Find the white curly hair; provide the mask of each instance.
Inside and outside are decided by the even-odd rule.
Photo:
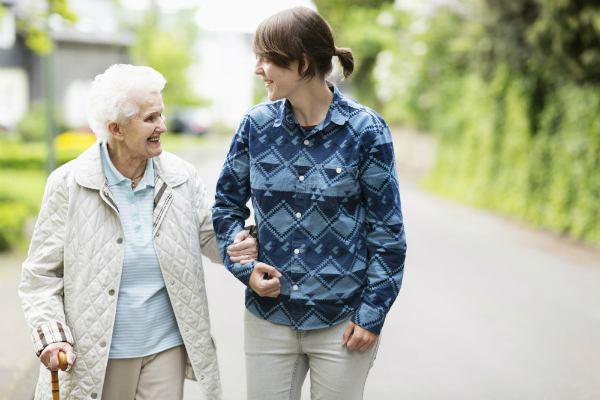
[[[129,119],[137,115],[140,111],[138,102],[141,96],[152,93],[161,93],[166,83],[166,79],[158,71],[146,66],[135,66],[127,64],[113,64],[104,73],[96,76],[89,89],[87,107],[89,125],[98,139],[107,140],[110,136],[107,123],[114,122],[125,125]]]

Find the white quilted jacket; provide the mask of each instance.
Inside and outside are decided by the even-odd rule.
[[[75,160],[59,168],[49,177],[27,259],[24,263],[20,292],[26,319],[31,329],[34,340],[48,344],[54,341],[42,328],[57,322],[71,329],[77,359],[69,371],[59,373],[61,399],[100,399],[111,341],[125,248],[124,232],[103,171],[99,142]],[[192,165],[171,154],[164,152],[154,159],[156,175],[154,222],[154,245],[179,328],[195,374],[206,399],[221,399],[221,391],[216,349],[211,333],[201,254],[221,263],[211,219],[212,201]],[[35,399],[51,399],[50,373],[40,364],[40,375]]]

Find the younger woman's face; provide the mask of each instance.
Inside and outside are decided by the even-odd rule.
[[[282,68],[257,56],[257,61],[254,73],[260,76],[263,81],[268,92],[268,100],[273,101],[285,98],[293,98],[298,88],[302,85],[304,81],[298,71],[298,62],[291,63],[288,68]]]

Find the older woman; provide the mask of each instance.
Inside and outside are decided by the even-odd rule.
[[[99,140],[78,158],[54,171],[49,178],[27,259],[24,263],[20,292],[26,319],[32,330],[32,338],[42,366],[35,399],[51,399],[50,375],[44,368],[58,370],[58,350],[66,352],[71,369],[60,377],[62,399],[106,399],[113,400],[182,399],[184,376],[197,377],[206,399],[219,399],[221,391],[215,344],[211,334],[201,254],[221,263],[211,219],[211,199],[192,165],[161,149],[161,135],[166,131],[161,93],[166,82],[161,74],[148,67],[113,65],[93,81],[88,98],[89,122]],[[238,260],[257,257],[254,241],[243,230],[238,239],[245,249],[231,255]]]

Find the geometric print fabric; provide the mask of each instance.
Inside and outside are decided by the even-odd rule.
[[[333,98],[326,118],[308,133],[297,122],[286,99],[262,104],[251,109],[242,120],[235,134],[217,186],[216,202],[213,208],[213,221],[221,254],[228,269],[246,285],[255,262],[244,265],[230,261],[225,251],[250,214],[246,204],[252,198],[260,247],[258,260],[275,267],[282,274],[280,294],[277,298],[260,297],[248,287],[246,291],[246,306],[254,315],[272,322],[289,325],[294,329],[306,330],[327,327],[341,322],[354,312],[353,322],[379,335],[386,316],[400,289],[403,273],[406,244],[390,128],[377,113],[341,95],[337,88],[332,87]]]

